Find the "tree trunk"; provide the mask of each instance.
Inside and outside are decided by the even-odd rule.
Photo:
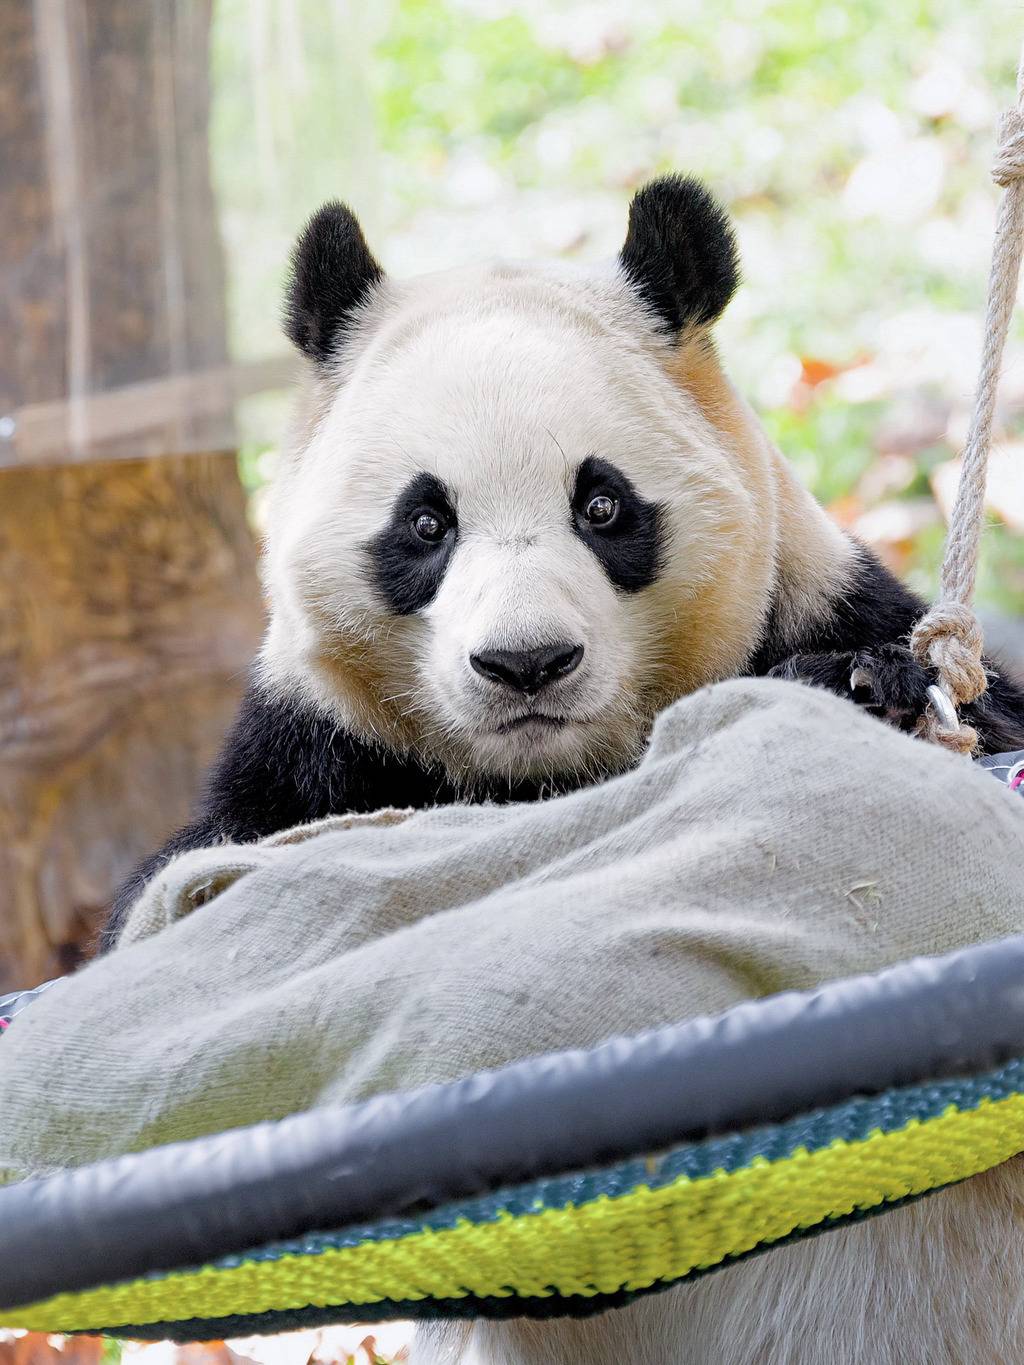
[[[0,411],[0,529],[0,991],[31,984],[76,965],[119,880],[187,814],[202,775],[229,720],[261,626],[254,551],[224,412],[162,414],[155,427],[141,414],[138,433],[97,442],[89,434],[89,397],[143,381],[213,369],[226,361],[223,266],[207,164],[209,0],[88,0],[4,0],[0,14]],[[64,405],[67,449],[57,465],[18,464],[18,412],[32,404]]]

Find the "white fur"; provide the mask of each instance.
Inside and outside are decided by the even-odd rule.
[[[1024,1360],[1024,1201],[1019,1158],[994,1171],[877,1218],[775,1250],[591,1320],[457,1324],[422,1328],[409,1365],[700,1365],[1017,1365]]]
[[[672,353],[618,274],[584,275],[542,267],[491,266],[380,286],[331,376],[313,379],[312,412],[282,470],[273,501],[265,569],[272,619],[262,658],[263,678],[313,697],[359,733],[440,760],[467,782],[479,771],[595,777],[636,759],[656,711],[683,691],[738,670],[752,648],[775,581],[775,560],[756,534],[763,499],[746,482],[731,442],[670,372]],[[409,617],[392,617],[375,598],[362,547],[387,523],[396,494],[419,471],[431,472],[455,492],[460,536],[441,589],[428,609]],[[643,496],[667,507],[670,537],[666,568],[655,590],[619,593],[569,525],[574,471],[589,454],[609,460],[627,474]],[[469,654],[491,648],[526,648],[559,640],[584,644],[584,660],[577,672],[545,693],[544,706],[573,720],[569,727],[495,733],[517,708],[469,667]],[[745,599],[738,622],[718,630],[710,592],[720,601]]]

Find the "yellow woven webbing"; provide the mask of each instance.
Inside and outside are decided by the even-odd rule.
[[[760,1157],[741,1169],[694,1179],[681,1178],[656,1190],[641,1186],[617,1198],[602,1197],[578,1207],[553,1209],[439,1230],[426,1228],[400,1238],[271,1259],[254,1259],[226,1268],[208,1267],[68,1294],[0,1315],[5,1325],[54,1332],[238,1315],[296,1308],[436,1298],[509,1296],[587,1295],[646,1288],[660,1280],[673,1280],[825,1220],[929,1190],[991,1168],[1024,1149],[1024,1094],[961,1110],[952,1107],[928,1121],[913,1120],[896,1132],[873,1131],[863,1141],[842,1141],[809,1153],[804,1148],[774,1162]]]

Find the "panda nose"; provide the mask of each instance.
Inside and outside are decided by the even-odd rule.
[[[499,650],[484,651],[470,655],[471,667],[480,675],[495,683],[503,685],[527,695],[535,694],[547,685],[574,672],[584,655],[584,647],[579,644],[562,643],[523,651]]]

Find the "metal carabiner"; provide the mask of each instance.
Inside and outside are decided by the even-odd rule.
[[[951,699],[944,689],[939,684],[930,684],[927,689],[927,695],[939,721],[941,727],[946,733],[955,734],[960,730],[960,723],[957,711]]]

